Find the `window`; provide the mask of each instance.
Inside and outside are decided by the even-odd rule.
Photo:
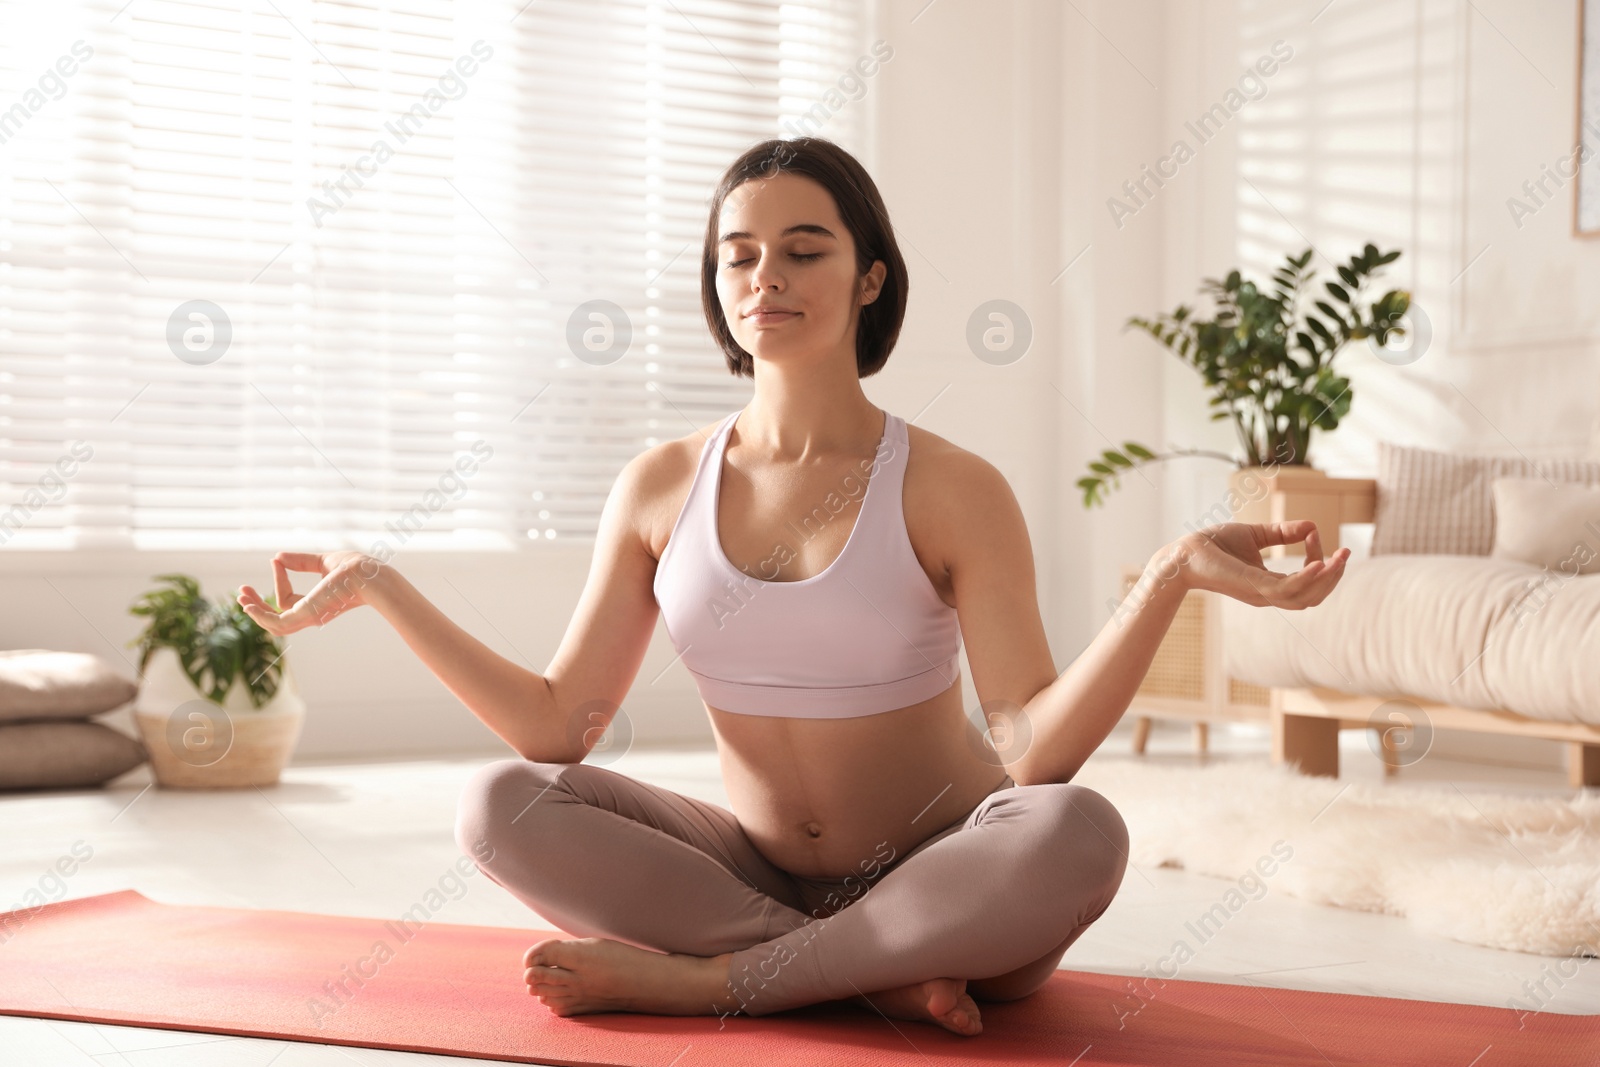
[[[397,2],[115,0],[0,3],[0,396],[0,548],[172,548],[405,547],[489,549],[592,536],[608,489],[628,458],[742,405],[750,385],[729,375],[700,315],[698,263],[708,198],[723,169],[744,148],[764,138],[814,132],[860,152],[863,108],[835,90],[867,48],[864,6],[843,0],[778,3],[749,0],[416,0]]]

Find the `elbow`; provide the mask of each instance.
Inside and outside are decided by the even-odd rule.
[[[598,730],[583,728],[589,724],[580,723],[577,709],[567,710],[557,695],[555,682],[547,676],[537,676],[538,684],[532,712],[519,721],[518,736],[504,738],[521,758],[533,762],[552,764],[574,764],[583,762],[599,734]]]
[[[1058,765],[1051,767],[1043,767],[1023,759],[1007,767],[1008,773],[1017,786],[1044,784],[1068,784],[1082,766],[1081,762],[1071,765]]]

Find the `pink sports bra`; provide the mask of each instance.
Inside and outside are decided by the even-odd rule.
[[[690,490],[659,560],[652,587],[670,637],[708,706],[744,714],[806,718],[858,717],[901,708],[935,696],[958,681],[961,639],[956,610],[943,602],[914,554],[905,526],[902,496],[909,439],[904,420],[885,411],[885,428],[874,459],[860,464],[865,482],[852,471],[798,525],[790,522],[764,571],[770,574],[794,556],[795,548],[839,515],[849,501],[862,498],[849,539],[837,559],[822,572],[801,581],[769,581],[737,568],[724,554],[717,528],[717,509],[726,441],[741,410],[725,418],[702,451]]]

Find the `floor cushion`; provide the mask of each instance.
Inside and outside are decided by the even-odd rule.
[[[95,787],[143,763],[148,758],[141,743],[110,727],[85,721],[0,722],[0,790]]]
[[[137,692],[137,683],[96,656],[83,653],[36,650],[0,651],[0,721],[51,719],[80,719],[111,710],[134,699]]]

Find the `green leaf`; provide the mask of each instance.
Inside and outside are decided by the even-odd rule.
[[[1087,465],[1093,470],[1104,475],[1110,475],[1114,474],[1113,468],[1103,463],[1097,462],[1091,462]]]
[[[1124,442],[1123,447],[1128,453],[1141,460],[1153,460],[1155,457],[1153,453],[1143,446],[1135,442]]]
[[[221,704],[235,682],[244,678],[253,707],[261,707],[277,692],[282,672],[282,650],[275,639],[247,616],[231,596],[212,601],[203,597],[198,581],[186,575],[161,575],[156,579],[169,587],[150,590],[130,604],[129,613],[148,619],[146,628],[134,642],[141,650],[139,669],[143,672],[151,655],[159,648],[172,648],[184,673],[202,695]]]
[[[1346,284],[1352,288],[1359,288],[1359,279],[1357,275],[1347,267],[1339,266],[1336,271],[1340,277]]]
[[[1332,280],[1325,282],[1325,288],[1334,296],[1339,300],[1347,305],[1351,303],[1351,299],[1348,291],[1342,286]]]
[[[1347,331],[1349,327],[1341,314],[1331,305],[1323,301],[1316,301],[1314,304],[1315,307],[1339,326],[1342,331]]]

